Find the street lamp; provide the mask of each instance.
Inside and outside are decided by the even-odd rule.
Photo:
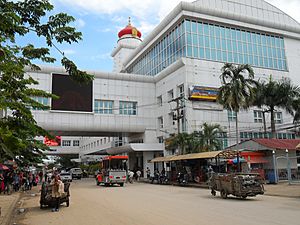
[[[277,171],[276,162],[275,151],[274,150],[272,151],[273,157],[273,163],[274,177],[274,183],[277,184],[278,182]]]
[[[285,150],[286,153],[287,165],[287,169],[288,181],[290,185],[291,183],[291,170],[290,166],[289,153],[288,155],[289,152],[287,148],[286,151]]]

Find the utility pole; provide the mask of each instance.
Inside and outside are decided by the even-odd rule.
[[[176,108],[171,111],[176,111],[176,115],[173,114],[173,120],[176,120],[177,122],[177,135],[181,134],[180,133],[180,123],[181,119],[185,118],[184,117],[184,114],[182,110],[181,112],[179,111],[185,107],[183,103],[182,105],[182,101],[184,98],[183,94],[182,96],[180,96],[176,98],[169,101],[169,103],[172,102],[176,102]],[[179,149],[179,154],[182,154],[182,148],[181,150],[179,145],[178,151]]]
[[[183,113],[180,113],[180,109],[183,109],[185,106],[181,104],[180,104],[184,98],[184,96],[180,96],[176,98],[169,101],[168,103],[172,102],[176,102],[176,108],[171,111],[176,111],[177,114],[174,116],[173,114],[173,120],[176,120],[177,122],[177,133],[180,134],[180,120],[184,118],[184,117]]]

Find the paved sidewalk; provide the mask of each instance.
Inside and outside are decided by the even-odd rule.
[[[8,225],[9,222],[13,212],[18,200],[19,200],[20,196],[21,193],[17,192],[10,195],[5,195],[1,194],[0,197],[0,206],[1,210],[0,221],[0,225]]]
[[[266,184],[264,185],[265,193],[263,194],[270,196],[290,197],[293,198],[300,198],[300,183],[294,183],[290,185],[286,182],[281,182],[277,184]],[[198,183],[200,184],[194,183],[188,183],[190,184],[185,185],[185,187],[189,187],[202,188],[208,189],[208,185],[205,183]],[[146,179],[144,179],[140,182],[151,183]],[[177,183],[173,183],[172,185],[179,186]],[[157,185],[155,182],[153,185]]]
[[[265,189],[265,195],[277,196],[284,197],[300,198],[300,183],[289,184],[286,182],[281,182],[277,184],[268,184],[264,185]]]

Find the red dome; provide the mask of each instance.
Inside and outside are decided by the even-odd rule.
[[[124,35],[131,35],[135,37],[141,38],[141,34],[142,35],[140,31],[138,31],[135,27],[131,26],[130,19],[129,20],[129,24],[123,29],[118,33],[118,37],[120,38]]]

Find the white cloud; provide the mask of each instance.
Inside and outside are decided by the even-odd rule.
[[[95,61],[102,60],[111,59],[112,57],[111,58],[111,53],[109,52],[105,53],[102,53],[98,55],[93,56],[92,55],[91,60]]]
[[[79,18],[80,19],[76,19],[75,23],[77,28],[83,28],[85,25],[86,24],[84,20]]]
[[[76,54],[76,51],[75,51],[71,49],[66,49],[61,51],[66,55],[72,55]]]
[[[129,16],[133,17],[132,20],[132,24],[140,29],[144,35],[154,28],[175,6],[181,2],[181,0],[111,0],[55,0],[55,1],[65,5],[70,8],[82,14],[87,14],[92,13],[96,15],[109,15],[111,21],[115,23],[117,27],[120,26],[124,27],[126,24]],[[279,8],[290,15],[297,20],[300,21],[300,16],[299,12],[300,6],[300,0],[266,0],[270,3]],[[78,24],[84,26],[84,22],[83,20]],[[188,2],[192,2],[195,0],[184,0]]]
[[[88,0],[90,1],[82,0],[55,0],[58,2],[72,8],[77,11],[83,14],[87,13],[91,13],[99,15],[111,15],[111,22],[117,23],[124,27],[127,24],[128,16],[132,16],[132,24],[137,27],[145,34],[152,30],[181,0],[126,0],[128,1],[120,0]],[[184,0],[190,2],[195,0]]]

